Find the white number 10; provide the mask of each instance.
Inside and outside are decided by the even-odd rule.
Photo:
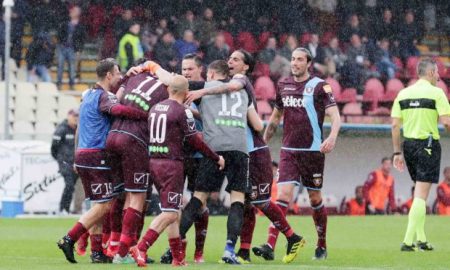
[[[156,120],[156,114],[151,112],[150,116],[151,120],[150,127],[150,143],[162,143],[165,141],[166,131],[167,115],[165,114],[160,114]],[[156,123],[156,131],[154,135],[154,133],[155,121]]]

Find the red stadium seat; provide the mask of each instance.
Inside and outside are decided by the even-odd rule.
[[[436,61],[437,69],[438,67],[438,72],[440,77],[445,77],[446,73],[446,70],[445,65],[442,60],[438,57],[436,57],[432,58]]]
[[[273,82],[270,78],[271,77],[264,76],[260,77],[255,81],[254,86],[255,95],[256,99],[267,100],[275,100],[276,93],[275,86]]]
[[[267,44],[269,37],[271,37],[272,33],[268,31],[261,33],[258,38],[259,51],[265,48]]]
[[[354,102],[353,102],[345,104],[342,110],[342,113],[344,117],[344,121],[346,122],[353,123],[361,123],[363,119],[363,111],[361,107],[361,104]]]
[[[268,76],[270,75],[270,68],[269,64],[264,63],[260,62],[257,62],[254,69],[253,74],[255,77]]]
[[[237,37],[237,47],[240,48],[241,48],[249,52],[249,53],[253,53],[257,52],[258,48],[256,42],[256,41],[252,33],[244,31],[245,32],[240,32]]]
[[[279,45],[277,45],[281,48],[285,45],[288,35],[287,33],[283,33],[285,34],[281,34],[279,38]]]
[[[397,70],[395,76],[396,78],[400,78],[403,77],[404,73],[404,67],[403,63],[400,58],[396,57],[393,57],[392,59],[397,68]]]
[[[220,33],[224,36],[225,42],[230,48],[230,51],[234,51],[234,39],[230,32],[224,31],[223,31]]]
[[[414,56],[407,58],[406,69],[406,77],[409,78],[417,78],[417,66],[419,59],[419,57]]]
[[[395,79],[390,79],[386,84],[386,92],[391,92],[389,91],[398,92],[404,88],[404,84],[398,79],[397,79],[393,78]]]
[[[339,98],[341,94],[342,89],[338,81],[335,79],[331,77],[329,77],[324,80],[331,86],[333,94],[336,99],[340,99]]]
[[[257,103],[258,113],[262,120],[267,120],[269,119],[272,112],[272,108],[268,102],[264,100],[258,100]]]
[[[372,78],[368,80],[367,80],[365,84],[363,96],[363,107],[365,111],[371,111],[375,109],[376,109],[379,100],[383,97],[384,93],[384,87],[382,83],[377,79],[376,78]]]
[[[307,32],[306,32],[302,34],[299,40],[299,44],[302,46],[304,46],[310,42],[311,40],[311,34]]]
[[[357,90],[354,88],[347,88],[342,91],[340,95],[336,97],[336,101],[339,108],[342,112],[342,110],[345,104],[355,102],[357,101]]]

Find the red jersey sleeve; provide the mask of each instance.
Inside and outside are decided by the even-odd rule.
[[[180,113],[180,121],[179,119],[180,126],[183,131],[185,137],[190,136],[196,133],[197,133],[196,127],[195,124],[195,120],[192,111],[188,109],[186,109],[185,108],[184,113]]]
[[[276,91],[276,96],[275,103],[275,107],[280,110],[283,110],[284,106],[283,105],[282,99],[281,92],[284,87],[284,84],[280,82],[277,84]]]
[[[117,98],[114,94],[104,91],[101,95],[99,101],[99,110],[103,113],[105,113],[110,114],[111,110],[112,107],[119,104],[119,102]]]

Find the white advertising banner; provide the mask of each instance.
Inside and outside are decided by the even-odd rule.
[[[64,181],[62,177],[58,172],[58,163],[50,156],[50,144],[46,142],[34,141],[0,141],[0,202],[4,196],[12,198],[21,198],[24,202],[24,212],[53,212],[58,211],[60,198],[64,187]]]

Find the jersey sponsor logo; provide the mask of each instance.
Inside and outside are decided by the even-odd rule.
[[[168,203],[173,204],[181,204],[181,202],[182,194],[173,192],[168,192]]]
[[[289,107],[300,108],[305,107],[305,104],[303,99],[301,98],[296,98],[292,96],[287,96],[283,98],[282,97],[283,106],[285,107]]]
[[[66,134],[65,139],[74,139],[74,135],[72,134]]]
[[[267,184],[259,184],[259,193],[262,194],[269,194],[270,192],[270,184],[266,183]]]
[[[155,106],[155,110],[158,111],[168,111],[170,106],[168,105],[158,104]]]
[[[289,91],[294,91],[297,89],[294,87],[286,87],[282,90]]]
[[[134,173],[134,183],[137,184],[144,185],[148,185],[148,178],[149,178],[147,173]]]

